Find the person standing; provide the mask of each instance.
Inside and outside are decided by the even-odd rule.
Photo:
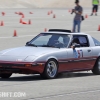
[[[99,3],[99,0],[92,0],[92,6],[93,4],[92,12],[91,17],[95,11],[95,13],[96,17],[97,15]]]
[[[76,14],[75,15],[73,23],[73,32],[76,32],[76,25],[77,27],[77,32],[80,32],[80,28],[82,19],[82,15],[83,9],[79,4],[79,0],[76,0],[75,3],[76,5],[72,12]]]

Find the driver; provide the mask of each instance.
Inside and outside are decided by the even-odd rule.
[[[71,44],[71,48],[74,48],[76,44],[80,44],[79,39],[78,38],[74,38]]]

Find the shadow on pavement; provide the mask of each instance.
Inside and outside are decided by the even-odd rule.
[[[62,73],[58,74],[57,78],[72,78],[76,77],[74,78],[79,77],[84,77],[93,76],[94,74],[93,73],[83,72],[77,73],[79,72],[75,73],[70,72],[68,73]]]
[[[43,77],[42,79],[40,75],[31,75],[25,76],[21,76],[17,75],[19,76],[13,76],[8,79],[2,79],[1,77],[0,81],[37,81],[44,80]]]
[[[46,79],[41,78],[41,76],[39,75],[34,75],[22,76],[18,76],[20,75],[17,76],[13,77],[15,76],[8,78],[10,79],[0,79],[0,81],[35,81],[48,80]],[[69,72],[71,73],[64,73],[58,74],[57,78],[55,79],[66,78],[70,78],[83,77],[93,76],[94,74],[86,72],[81,73],[83,72],[79,73],[75,73]]]

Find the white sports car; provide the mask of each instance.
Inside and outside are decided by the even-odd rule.
[[[98,75],[99,73],[100,75],[100,42],[88,34],[82,33],[71,33],[70,31],[66,30],[55,29],[51,29],[47,32],[41,33],[39,34],[31,40],[32,41],[27,42],[25,46],[21,47],[14,48],[1,51],[0,52],[0,77],[3,78],[8,78],[13,74],[11,73],[30,74],[39,74],[43,77],[51,79],[56,77],[58,73],[66,72],[83,71],[87,71],[92,70],[93,73]]]

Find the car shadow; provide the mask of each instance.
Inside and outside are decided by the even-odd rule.
[[[18,76],[20,75],[13,77],[15,76],[13,76],[8,79],[4,79],[0,78],[0,81],[38,81],[47,80],[49,79],[44,79],[39,75],[34,75],[22,76]],[[83,77],[93,76],[94,74],[86,72],[76,73],[68,72],[70,73],[64,73],[58,74],[56,79],[66,78],[70,78]]]
[[[7,79],[2,79],[1,77],[0,81],[37,81],[44,80],[43,77],[42,79],[40,75],[29,75],[25,76],[27,75],[23,76],[18,76],[20,75],[16,76],[13,76]]]
[[[93,76],[95,74],[86,72],[81,72],[77,73],[79,72],[73,73],[74,72],[70,72],[68,73],[62,73],[58,74],[57,78],[59,79],[60,78],[70,78],[83,77]]]

